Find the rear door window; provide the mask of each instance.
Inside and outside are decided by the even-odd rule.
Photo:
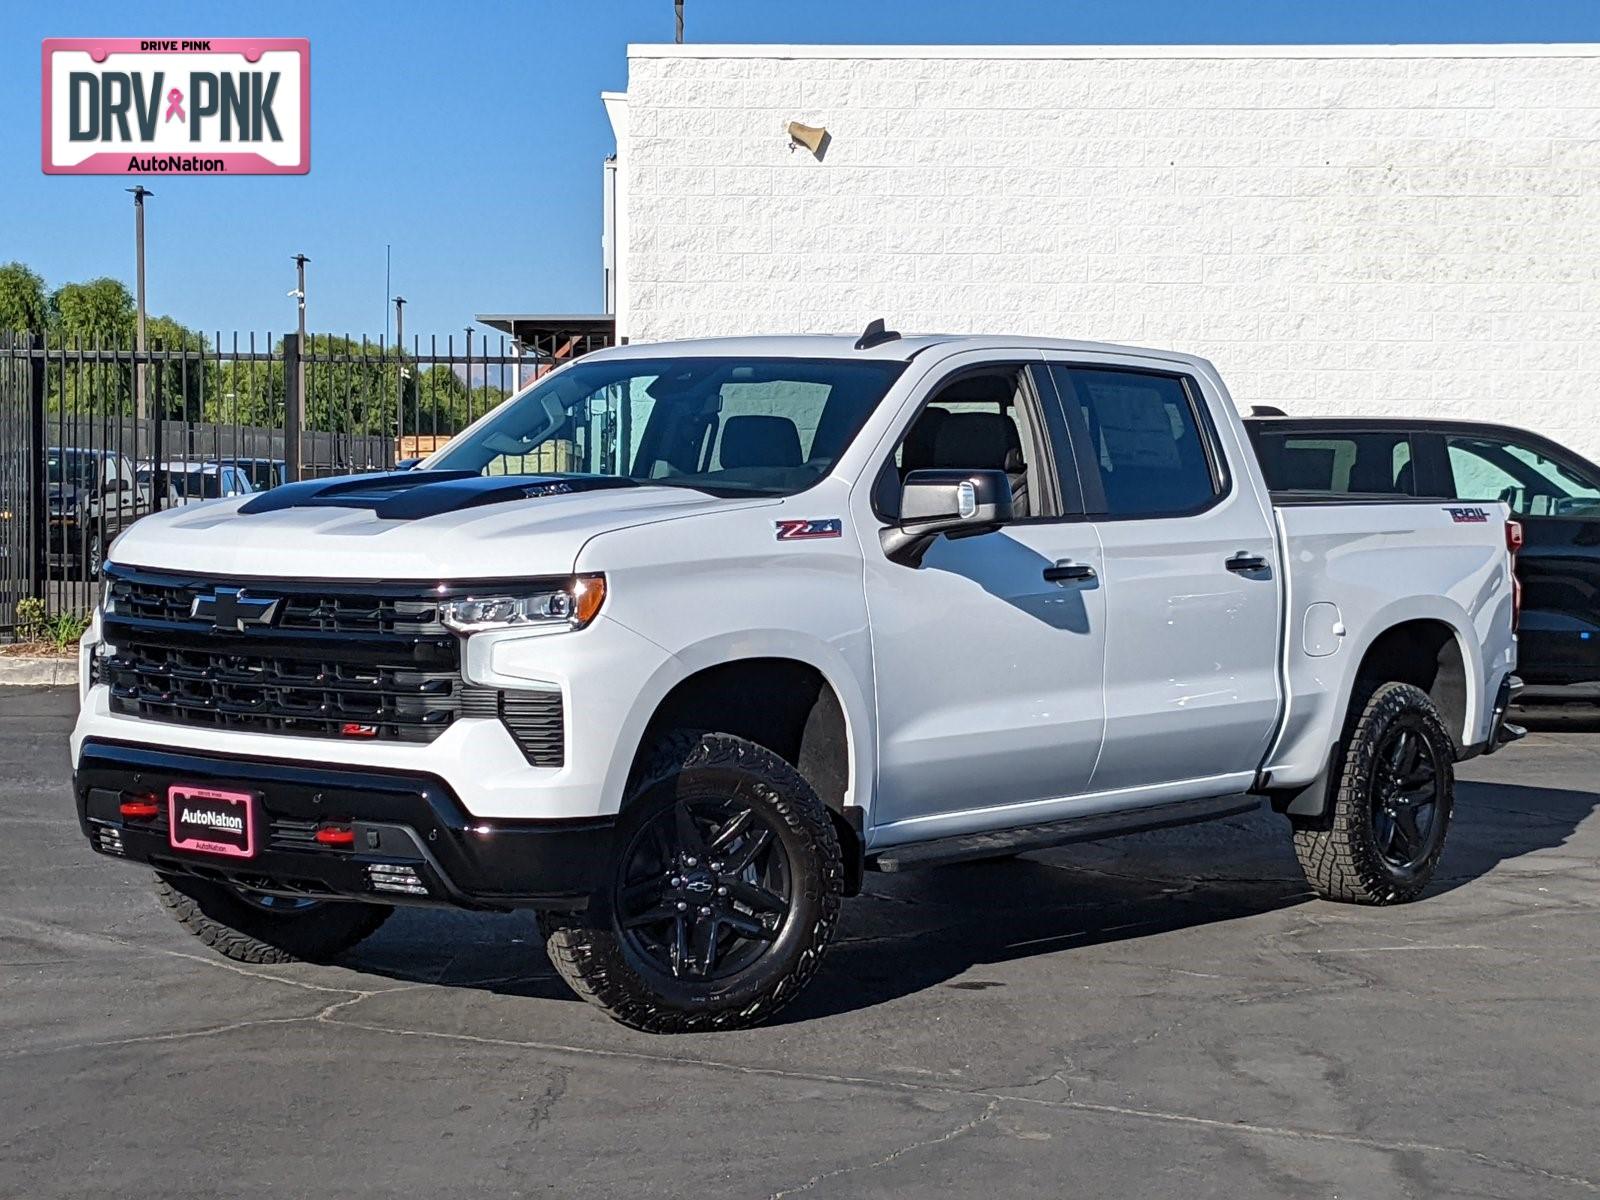
[[[1391,495],[1412,497],[1417,495],[1415,460],[1409,431],[1316,432],[1312,433],[1274,432],[1257,428],[1253,438],[1266,481],[1270,490],[1324,494]]]

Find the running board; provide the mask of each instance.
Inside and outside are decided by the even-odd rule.
[[[1226,796],[1176,802],[1132,810],[1094,814],[1041,825],[948,837],[926,842],[891,847],[867,859],[868,870],[895,872],[921,867],[1004,856],[1063,845],[1196,823],[1251,812],[1260,806],[1261,797],[1235,793]]]

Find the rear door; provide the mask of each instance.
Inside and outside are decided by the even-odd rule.
[[[1156,363],[1083,360],[1052,352],[1048,368],[1074,444],[1088,514],[1098,533],[1110,606],[1106,624],[1106,735],[1090,787],[1097,792],[1154,787],[1162,800],[1206,796],[1250,783],[1276,725],[1280,705],[1279,660],[1280,598],[1273,519],[1247,470],[1231,468],[1249,450],[1238,442],[1236,426],[1213,423],[1200,380]]]

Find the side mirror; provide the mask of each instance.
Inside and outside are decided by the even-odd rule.
[[[918,567],[928,546],[941,534],[959,538],[993,531],[1013,518],[1013,500],[1009,477],[1001,470],[919,470],[911,472],[903,482],[899,521],[879,534],[887,558],[904,565]]]

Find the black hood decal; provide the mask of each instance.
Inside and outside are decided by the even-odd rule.
[[[265,513],[294,508],[337,507],[370,509],[380,520],[413,520],[482,506],[528,500],[544,496],[639,486],[638,481],[622,477],[591,475],[521,475],[487,476],[465,471],[410,471],[338,477],[283,485],[254,497],[238,508],[241,514]]]

